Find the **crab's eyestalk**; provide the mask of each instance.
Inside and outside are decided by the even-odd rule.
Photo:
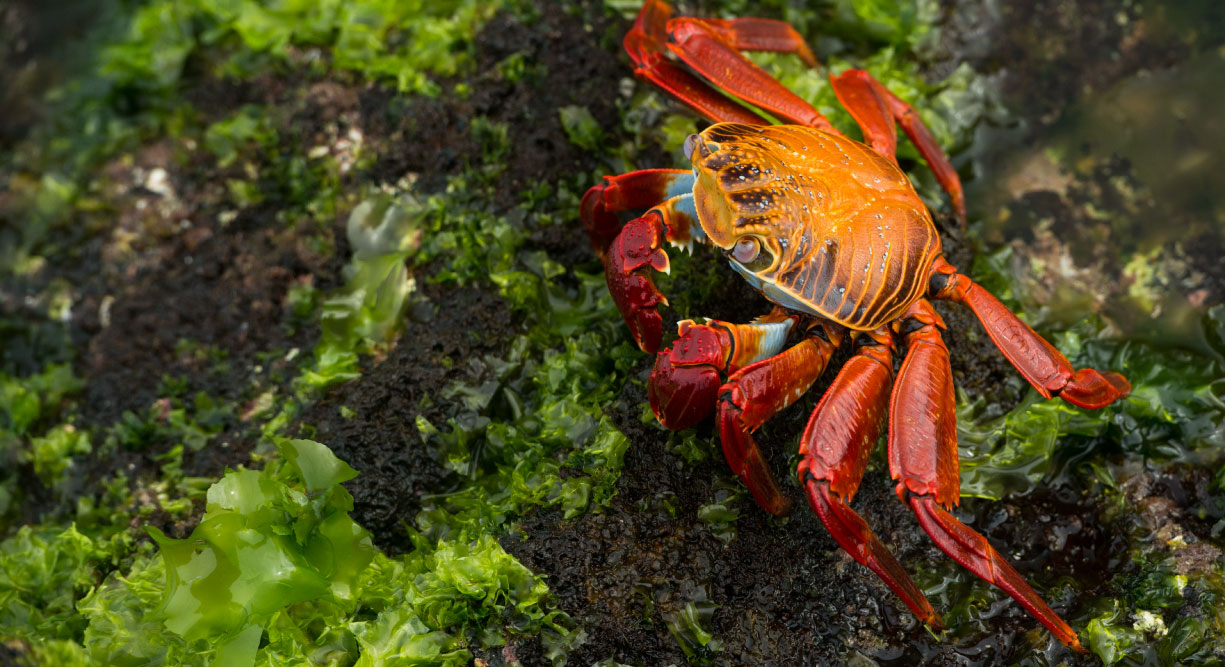
[[[718,145],[709,143],[699,134],[692,134],[687,136],[683,146],[685,157],[691,161],[708,157],[711,153],[719,149]],[[695,159],[695,150],[697,156]]]
[[[731,259],[749,272],[756,273],[764,271],[773,265],[777,254],[776,250],[766,241],[754,236],[743,236],[737,241],[728,254]]]
[[[749,264],[756,260],[760,254],[761,244],[755,237],[742,237],[733,248],[732,253],[733,258],[738,262],[742,264]]]

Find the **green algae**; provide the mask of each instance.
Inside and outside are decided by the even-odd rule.
[[[0,474],[0,527],[9,528],[8,516],[26,496],[15,471],[21,463],[30,463],[41,481],[49,487],[59,485],[67,470],[73,466],[73,457],[91,451],[89,433],[73,425],[71,397],[83,388],[83,380],[75,375],[68,363],[50,363],[38,373],[18,378],[0,372],[0,462],[5,473]]]

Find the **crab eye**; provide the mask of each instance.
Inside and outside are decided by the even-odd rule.
[[[747,236],[738,240],[732,251],[732,257],[738,262],[742,264],[748,264],[754,261],[760,255],[760,243],[755,237]]]

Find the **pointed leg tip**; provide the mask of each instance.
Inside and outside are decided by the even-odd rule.
[[[836,542],[853,558],[876,574],[898,597],[910,610],[919,621],[938,631],[944,629],[943,622],[921,590],[906,572],[889,549],[884,545],[859,514],[853,510],[840,495],[832,491],[827,480],[818,480],[801,466],[801,474],[810,505]]]
[[[742,473],[741,476],[754,499],[761,508],[773,516],[780,518],[786,518],[794,512],[794,506],[790,499],[782,495],[775,485],[772,489],[773,482],[771,478],[768,483],[759,477],[755,478],[749,477],[750,473]]]
[[[717,419],[723,451],[730,467],[738,475],[760,507],[774,516],[784,517],[791,513],[791,502],[778,487],[770,468],[756,442],[740,420],[741,408],[728,399],[720,398]]]
[[[1080,642],[1077,633],[1060,617],[1051,611],[1052,616],[1049,620],[1045,620],[1041,617],[1037,617],[1059,642],[1074,652],[1081,654],[1085,654],[1089,652]]]
[[[926,618],[922,618],[919,620],[935,632],[941,632],[947,629],[947,627],[940,616],[933,611],[930,617]]]
[[[1091,368],[1078,370],[1068,383],[1059,392],[1059,396],[1070,403],[1086,409],[1100,409],[1130,394],[1131,386],[1128,380],[1120,374],[1110,371],[1103,373]]]
[[[784,518],[789,516],[794,513],[794,505],[789,498],[779,496],[770,502],[770,506],[765,508],[769,513],[780,518]]]
[[[939,548],[983,580],[998,587],[1022,606],[1030,615],[1044,626],[1058,639],[1074,651],[1084,652],[1075,631],[1039,596],[1005,557],[990,546],[985,537],[963,524],[941,507],[929,496],[911,496],[911,505],[921,525]]]
[[[1110,371],[1108,371],[1102,375],[1115,389],[1118,393],[1120,398],[1125,397],[1130,394],[1132,387],[1130,383],[1125,377],[1118,373]]]

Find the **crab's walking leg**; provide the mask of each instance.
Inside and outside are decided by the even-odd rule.
[[[718,28],[698,19],[673,19],[667,26],[671,39],[667,47],[693,69],[716,85],[736,96],[789,122],[800,124],[831,132],[837,132],[825,117],[806,101],[785,87],[771,75],[751,61],[721,35]]]
[[[702,80],[680,67],[668,62],[662,53],[648,52],[636,59],[635,75],[652,83],[686,104],[700,115],[714,122],[735,122],[753,125],[765,125],[769,124],[762,116],[724,96]]]
[[[703,19],[686,17],[675,20],[700,22],[707,25],[736,49],[751,51],[764,51],[796,54],[808,67],[816,67],[819,63],[801,36],[790,24],[778,20],[752,17],[741,17],[729,20],[719,19]],[[662,0],[646,0],[640,10],[630,34],[636,34],[635,43],[644,48],[663,53],[668,40],[669,23],[673,12],[672,6]],[[630,51],[631,58],[641,52]]]
[[[802,438],[798,471],[800,481],[806,490],[810,505],[839,545],[857,561],[875,572],[905,603],[923,623],[936,628],[943,628],[941,620],[923,594],[889,550],[849,504],[859,485],[887,414],[889,391],[893,373],[892,334],[884,327],[873,332],[859,334],[856,353],[843,367],[814,411]]]
[[[648,394],[653,412],[661,424],[672,430],[682,430],[697,424],[714,410],[722,378],[742,367],[776,354],[781,350],[796,318],[778,308],[748,325],[711,320],[699,325],[687,319],[678,323],[678,337],[673,346],[659,353],[648,384]]]
[[[625,50],[635,65],[635,75],[656,85],[714,122],[737,122],[758,125],[769,124],[764,118],[727,97],[688,71],[669,62],[666,57],[668,41],[666,27],[672,12],[671,6],[659,0],[647,0],[639,12],[633,28],[626,35],[623,42]]]
[[[636,66],[635,74],[656,84],[715,122],[738,122],[758,125],[769,124],[765,119],[726,96],[707,83],[667,61],[665,55],[669,50],[707,79],[732,94],[789,121],[835,131],[826,119],[811,106],[741,54],[740,49],[793,53],[811,67],[818,62],[800,35],[787,23],[768,19],[744,18],[730,20],[685,18],[670,19],[673,8],[660,0],[646,0],[632,30],[625,36],[624,47]]]
[[[889,421],[889,459],[892,478],[897,481],[897,493],[916,515],[920,524],[940,549],[984,580],[997,586],[1011,596],[1067,646],[1083,652],[1076,633],[1046,604],[1007,560],[992,547],[984,537],[963,524],[947,511],[959,503],[959,482],[953,381],[946,348],[938,332],[945,325],[928,302],[921,299],[902,317],[901,324],[908,350],[892,393]]]
[[[832,87],[839,102],[851,115],[863,133],[864,142],[868,144],[878,153],[896,164],[897,135],[894,119],[882,98],[870,83],[861,77],[854,75],[859,70],[849,70],[841,76],[829,75]]]
[[[992,340],[1010,362],[1041,395],[1048,399],[1056,395],[1079,407],[1094,409],[1103,407],[1130,393],[1130,383],[1120,374],[1108,371],[1103,373],[1091,368],[1076,369],[1057,349],[1023,322],[994,296],[950,265],[941,257],[933,263],[930,281],[932,297],[956,302],[969,307],[980,321]]]
[[[865,141],[878,152],[896,163],[896,150],[897,142],[894,120],[900,123],[904,131],[926,161],[944,190],[948,193],[955,213],[963,225],[966,219],[965,199],[959,176],[948,157],[913,108],[886,88],[865,71],[851,69],[838,76],[830,75],[832,86],[840,102],[851,114],[863,132]]]
[[[709,28],[723,40],[738,51],[758,51],[794,54],[809,67],[817,67],[819,63],[801,35],[788,23],[778,20],[754,17],[740,17],[728,20],[683,17],[674,20],[669,26],[669,30],[674,30],[674,26],[688,22],[699,23]]]
[[[747,366],[732,374],[719,391],[718,416],[721,443],[729,465],[744,482],[760,506],[775,515],[785,515],[789,510],[789,502],[779,489],[760,449],[750,433],[802,395],[822,373],[830,357],[842,339],[843,329],[828,323],[816,323],[802,342],[777,355]]]

